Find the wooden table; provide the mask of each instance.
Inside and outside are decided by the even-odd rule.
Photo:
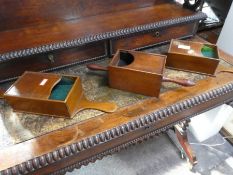
[[[90,73],[83,73],[84,67],[74,67],[60,72],[65,72],[72,69],[72,74],[77,74],[82,77],[85,91],[89,93],[89,98],[95,98],[103,99],[110,98],[111,101],[122,102],[118,104],[121,108],[116,112],[112,114],[105,114],[94,111],[89,111],[80,114],[71,120],[48,118],[48,117],[18,114],[12,111],[8,105],[2,101],[0,107],[1,111],[0,115],[0,130],[1,134],[0,141],[0,172],[3,174],[65,174],[66,172],[90,163],[136,144],[140,143],[156,135],[158,135],[198,114],[233,100],[233,73],[225,72],[220,72],[225,65],[229,70],[233,71],[230,65],[222,62],[216,77],[210,77],[170,70],[165,73],[170,77],[177,75],[186,77],[188,76],[197,82],[196,86],[181,88],[165,82],[159,99],[142,96],[109,89],[106,84],[103,87],[88,78],[91,76],[99,77]],[[165,46],[148,51],[152,52],[157,52],[168,48]],[[103,82],[104,79],[96,78],[96,82]],[[99,93],[101,89],[104,94]],[[100,63],[106,63],[106,60]]]

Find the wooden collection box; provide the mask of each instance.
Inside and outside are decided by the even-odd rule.
[[[84,93],[82,89],[81,81],[80,77],[76,77],[64,75],[51,74],[30,72],[26,72],[5,92],[4,97],[6,100],[12,107],[15,111],[22,112],[38,114],[59,117],[72,117],[78,112],[86,108],[95,109],[107,112],[112,112],[116,110],[117,106],[113,103],[107,103],[93,102],[89,101],[85,98]]]
[[[195,42],[180,40],[172,40],[170,46],[167,59],[166,64],[167,67],[181,70],[199,73],[203,74],[214,75],[220,60],[219,58],[219,54],[217,46],[212,44],[207,44],[203,43]]]
[[[109,86],[117,89],[124,90],[145,95],[150,96],[154,96],[158,97],[159,96],[163,75],[166,59],[166,55],[150,54],[141,52],[133,51],[119,50],[115,55],[112,60],[108,67],[109,71]]]
[[[161,85],[162,82],[172,82],[184,86],[192,86],[195,84],[189,80],[183,79],[171,79],[163,76],[167,55],[152,54],[143,52],[136,51],[122,50],[118,50],[117,52],[108,66],[109,67],[103,67],[99,65],[91,64],[87,66],[89,69],[94,70],[108,71],[108,76],[109,86],[113,88],[122,90],[136,93],[141,94],[148,96],[152,96],[159,97]]]

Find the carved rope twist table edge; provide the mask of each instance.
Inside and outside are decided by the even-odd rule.
[[[139,33],[147,31],[149,31],[161,28],[166,27],[176,26],[182,24],[186,24],[197,21],[205,19],[207,17],[206,14],[202,13],[203,12],[199,12],[195,15],[191,15],[189,16],[166,20],[148,24],[144,25],[140,25],[135,27],[120,29],[115,31],[102,33],[94,35],[91,35],[76,39],[65,41],[64,41],[57,43],[49,44],[31,48],[0,54],[0,62],[23,57],[49,52],[56,50],[75,47],[99,41],[104,40],[121,37],[121,36],[130,35],[135,33]]]

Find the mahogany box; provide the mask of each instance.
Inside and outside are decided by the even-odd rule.
[[[113,88],[124,90],[145,95],[150,96],[159,96],[163,75],[165,65],[166,61],[166,55],[151,54],[140,52],[135,51],[131,51],[119,50],[115,55],[110,63],[108,67],[109,75],[109,86]]]
[[[219,53],[218,49],[216,45],[197,42],[188,41],[180,40],[172,40],[170,46],[166,63],[166,66],[170,68],[198,73],[212,75],[214,75],[220,60],[219,57]]]
[[[52,116],[59,117],[72,117],[78,112],[84,109],[95,109],[107,112],[114,112],[118,107],[113,103],[109,103],[93,102],[89,101],[85,98],[82,86],[80,77],[69,76],[67,75],[62,75],[43,73],[30,72],[26,72],[5,92],[4,96],[5,100],[10,104],[15,111]]]
[[[113,88],[131,92],[140,94],[148,96],[152,96],[159,97],[160,91],[161,86],[162,82],[170,82],[178,84],[184,86],[193,86],[194,82],[184,79],[175,78],[177,79],[171,79],[167,77],[164,77],[164,72],[167,55],[152,54],[143,52],[126,50],[118,50],[111,61],[107,68],[96,64],[90,64],[86,66],[90,69],[95,70],[108,71],[108,78],[109,86]]]

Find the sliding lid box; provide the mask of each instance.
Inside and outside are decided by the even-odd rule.
[[[219,54],[218,49],[216,45],[203,43],[195,42],[180,40],[172,40],[170,46],[166,63],[166,66],[170,68],[198,73],[212,75],[214,75],[220,60],[219,58]]]
[[[76,77],[72,76],[43,73],[31,72],[26,72],[5,92],[4,97],[6,100],[12,107],[15,111],[22,112],[38,114],[60,117],[72,117],[78,112],[84,109],[95,109],[107,112],[114,112],[118,107],[113,103],[109,103],[93,102],[89,101],[85,98],[84,93],[82,89],[81,81],[80,77]]]
[[[108,67],[100,66],[102,65],[90,64],[86,66],[91,70],[108,71],[108,76],[109,86],[112,88],[140,94],[148,96],[160,97],[159,96],[162,82],[170,82],[178,84],[182,86],[193,86],[196,84],[190,80],[186,79],[174,78],[176,79],[169,78],[164,76],[164,72],[166,59],[166,55],[152,54],[143,52],[127,50],[118,50],[114,56]]]

